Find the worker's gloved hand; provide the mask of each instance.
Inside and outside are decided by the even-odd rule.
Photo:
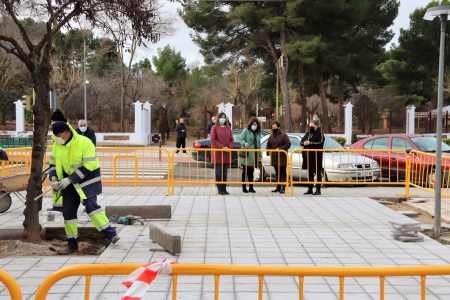
[[[57,182],[58,180],[57,176],[53,176],[49,179],[53,182]]]
[[[60,183],[57,181],[55,181],[51,180],[53,181],[52,184],[52,188],[55,190],[59,190],[60,188]]]
[[[69,186],[72,182],[67,176],[66,178],[65,178],[60,181],[59,182],[59,189],[62,190],[63,190]]]

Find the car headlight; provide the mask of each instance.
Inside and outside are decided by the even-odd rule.
[[[374,168],[378,168],[379,166],[378,162],[374,160],[373,159],[372,166]]]

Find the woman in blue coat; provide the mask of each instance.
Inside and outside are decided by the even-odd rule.
[[[261,149],[261,142],[260,144],[261,137],[261,127],[259,121],[256,117],[252,117],[249,121],[246,130],[245,128],[241,134],[240,139],[241,149]],[[250,151],[248,152],[241,152],[245,156],[240,158],[240,163],[242,167],[242,182],[253,182],[254,173],[254,169],[258,166],[258,163],[261,159],[261,152],[255,151]],[[250,192],[253,193],[257,192],[253,189],[253,184],[249,184],[249,191],[246,187],[246,184],[242,184],[243,192],[246,193]]]

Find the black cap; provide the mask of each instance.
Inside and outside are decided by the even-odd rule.
[[[57,109],[52,113],[51,117],[51,121],[58,121],[67,122],[67,120],[64,116],[62,112],[58,109]]]
[[[70,131],[69,125],[67,125],[67,123],[60,121],[56,122],[52,125],[52,130],[54,135],[56,135],[65,131]]]

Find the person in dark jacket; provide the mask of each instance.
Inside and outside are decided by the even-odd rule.
[[[207,125],[207,129],[206,130],[208,134],[208,137],[210,137],[212,127],[215,125],[216,121],[216,117],[214,116],[211,118],[211,122]]]
[[[291,145],[289,138],[286,134],[281,131],[281,125],[279,121],[275,120],[272,124],[272,132],[269,137],[267,145],[267,149],[272,149],[283,150],[288,151]],[[286,182],[286,177],[287,155],[280,152],[268,152],[268,155],[271,155],[271,166],[273,166],[276,173],[278,183]],[[285,185],[278,184],[275,190],[272,190],[272,192],[278,192],[281,194],[285,194]]]
[[[2,150],[4,149],[0,147],[0,160],[8,161],[8,157],[6,151]]]
[[[76,132],[80,135],[84,136],[88,138],[93,142],[94,146],[96,146],[96,137],[95,132],[92,128],[87,126],[87,121],[82,119],[78,121],[78,127],[76,130]]]
[[[309,184],[308,189],[304,194],[307,195],[307,194],[320,195],[321,193],[322,172],[323,158],[323,151],[303,151],[302,154],[302,169],[308,169],[308,181],[313,182],[316,175],[317,179],[316,189],[313,193],[313,184]],[[309,125],[309,131],[305,134],[300,143],[305,149],[323,149],[325,138],[319,126],[319,120],[312,120]]]
[[[175,130],[177,133],[177,140],[176,145],[177,149],[182,148],[185,149],[186,140],[187,134],[186,129],[183,118],[180,118],[179,122],[176,127]],[[178,153],[179,153],[179,149],[175,152]],[[187,153],[184,149],[183,152],[183,153]]]

